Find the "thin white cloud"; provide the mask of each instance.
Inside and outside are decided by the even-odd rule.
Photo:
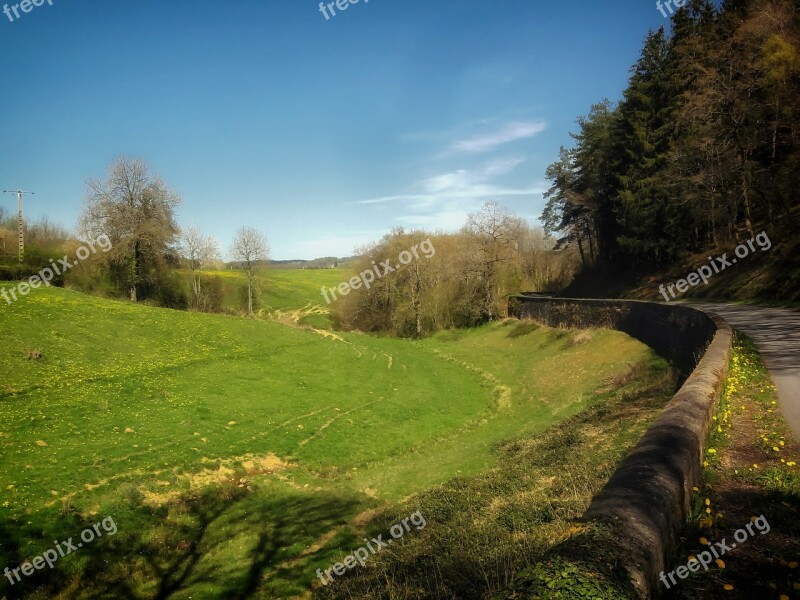
[[[526,160],[520,157],[508,157],[506,158],[499,158],[491,161],[484,165],[483,170],[483,175],[488,178],[503,175],[509,173]]]
[[[360,201],[356,203],[365,205],[374,204],[383,204],[403,201],[416,203],[413,207],[422,207],[426,205],[435,205],[444,200],[497,198],[533,195],[540,195],[548,189],[544,185],[527,188],[512,188],[490,185],[470,185],[435,193],[413,193],[385,196]]]
[[[412,185],[407,193],[385,196],[362,200],[356,203],[365,205],[398,202],[411,203],[411,207],[422,209],[440,205],[444,202],[459,200],[465,201],[541,194],[546,188],[542,185],[525,188],[515,188],[490,183],[493,178],[510,173],[526,159],[518,157],[507,157],[491,160],[473,171],[462,169],[445,173],[422,180]]]
[[[479,127],[486,127],[496,120],[493,118],[481,118],[454,126],[444,130],[432,130],[409,132],[400,134],[399,139],[405,142],[434,143],[444,143],[465,132],[473,130]]]
[[[512,122],[491,133],[477,135],[453,142],[449,148],[449,152],[461,152],[474,153],[487,152],[508,143],[533,137],[544,131],[547,126],[545,122],[541,120],[525,122]]]
[[[446,172],[417,181],[402,193],[361,200],[356,204],[388,207],[396,204],[403,207],[404,211],[394,217],[399,224],[410,227],[422,227],[427,229],[456,230],[464,224],[469,213],[476,210],[487,200],[510,201],[515,198],[540,198],[547,187],[545,182],[534,182],[530,185],[519,187],[509,186],[498,180],[515,170],[526,159],[516,156],[505,156],[486,161],[471,169],[460,169]]]

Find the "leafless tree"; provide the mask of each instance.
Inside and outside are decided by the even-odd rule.
[[[232,258],[243,266],[246,271],[248,280],[248,315],[253,316],[253,287],[255,276],[255,269],[259,261],[268,261],[270,254],[269,245],[264,234],[252,227],[242,226],[236,232],[231,251]]]
[[[197,308],[203,310],[205,306],[203,295],[200,270],[207,267],[213,262],[220,258],[220,250],[218,241],[212,236],[203,234],[195,224],[182,231],[180,242],[182,254],[189,264],[191,272],[191,278],[193,298],[194,303]]]
[[[166,270],[166,256],[171,252],[178,233],[178,228],[174,220],[174,210],[181,202],[179,195],[168,188],[162,178],[150,174],[148,166],[142,159],[123,157],[112,162],[106,180],[89,180],[78,232],[93,240],[105,233],[113,244],[112,249],[105,255],[115,275],[127,291],[131,300],[135,302],[138,296],[137,288],[142,285],[156,283],[158,276]]]
[[[26,227],[26,238],[31,246],[37,246],[41,249],[48,252],[52,251],[69,239],[70,235],[66,228],[53,222],[46,215],[38,220],[31,223]]]
[[[501,264],[513,258],[516,251],[515,234],[523,225],[522,220],[494,201],[487,201],[479,211],[470,214],[463,231],[469,240],[471,249],[476,259],[484,290],[484,305],[481,311],[489,318],[497,317],[496,301],[498,296],[498,272]]]

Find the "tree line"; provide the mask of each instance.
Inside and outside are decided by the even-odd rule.
[[[436,250],[383,277],[341,298],[333,307],[334,321],[342,328],[373,332],[383,331],[406,337],[419,337],[438,330],[472,326],[505,316],[508,295],[522,291],[541,291],[560,290],[571,281],[578,265],[575,251],[554,251],[554,240],[548,237],[541,228],[532,227],[523,219],[497,203],[489,201],[479,210],[469,215],[463,227],[457,233],[432,233],[419,230],[412,231],[396,228],[376,242],[359,249],[354,268],[355,272],[363,272],[388,259],[393,265],[400,254],[415,246],[425,248],[426,240]]]
[[[480,210],[470,215],[461,230],[455,233],[432,233],[394,229],[379,241],[356,250],[357,256],[348,263],[356,272],[370,269],[380,260],[395,259],[407,249],[428,239],[435,249],[435,255],[415,259],[392,274],[341,298],[333,307],[334,320],[341,328],[386,332],[415,338],[443,328],[472,326],[504,315],[507,295],[521,291],[559,289],[569,283],[578,264],[574,250],[554,251],[554,240],[495,202],[487,202]],[[219,241],[194,226],[179,228],[174,215],[183,200],[140,159],[123,157],[112,163],[105,178],[89,180],[79,220],[78,237],[86,241],[108,236],[112,249],[75,268],[67,276],[69,286],[85,291],[123,297],[133,302],[146,301],[166,307],[214,312],[225,311],[231,291],[222,278],[207,271],[225,268]],[[26,277],[38,271],[50,258],[73,252],[81,241],[71,238],[67,231],[44,220],[27,226],[28,249],[25,265],[15,266],[9,249],[16,249],[16,220],[0,214],[0,252],[12,266],[0,267],[0,279]],[[256,284],[256,273],[268,264],[271,249],[263,233],[245,225],[237,230],[228,254],[233,268],[245,271],[247,284],[241,303],[250,316],[256,311],[260,286]]]
[[[800,165],[800,2],[789,0],[725,0],[718,10],[709,0],[691,0],[672,16],[670,36],[662,28],[649,34],[620,102],[615,105],[606,100],[594,105],[587,116],[579,118],[574,146],[561,149],[559,159],[548,167],[546,175],[551,184],[542,218],[546,231],[558,235],[560,247],[576,248],[585,267],[606,266],[640,272],[655,271],[690,253],[702,252],[753,236],[762,229],[790,233],[797,223]]]
[[[192,308],[209,312],[221,310],[220,280],[202,274],[203,269],[224,267],[220,245],[213,236],[204,234],[196,225],[181,229],[175,219],[175,212],[183,199],[159,177],[153,173],[142,159],[123,157],[112,162],[104,179],[89,179],[77,231],[79,239],[92,240],[106,234],[112,245],[111,251],[95,257],[91,264],[83,263],[69,275],[71,285],[84,291],[123,295],[131,301],[150,300],[159,305],[175,308]],[[44,219],[25,226],[26,250],[24,264],[16,265],[17,243],[16,217],[0,211],[0,254],[8,264],[0,269],[0,280],[31,276],[52,258],[73,252],[80,242],[70,236],[67,230]],[[252,316],[256,293],[255,270],[269,260],[270,249],[264,233],[244,225],[236,231],[228,256],[247,274],[246,306]],[[190,273],[190,293],[184,293],[185,286],[179,269],[188,269]]]

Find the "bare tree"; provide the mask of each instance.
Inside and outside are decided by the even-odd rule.
[[[232,258],[243,266],[246,271],[248,280],[248,315],[253,316],[253,285],[255,277],[255,269],[259,261],[265,261],[269,259],[270,251],[268,243],[264,234],[252,227],[242,226],[236,232],[231,251]]]
[[[494,201],[487,201],[479,211],[470,214],[463,231],[470,242],[470,246],[476,260],[482,282],[484,299],[481,313],[486,317],[492,319],[498,316],[496,301],[498,297],[498,272],[502,263],[512,259],[516,251],[515,234],[522,225],[522,220]]]
[[[38,220],[31,223],[26,227],[26,238],[31,246],[37,246],[46,252],[52,252],[58,247],[62,245],[69,239],[70,235],[66,228],[53,222],[46,215]]]
[[[214,261],[220,259],[220,250],[218,241],[212,236],[203,234],[197,225],[193,225],[182,231],[180,242],[182,255],[188,261],[191,271],[191,279],[194,305],[201,310],[205,310],[205,305],[202,289],[200,270],[207,267]]]
[[[138,297],[137,288],[145,284],[155,284],[159,276],[166,271],[166,257],[170,254],[178,233],[178,228],[174,220],[174,209],[182,202],[178,194],[169,189],[162,179],[151,174],[145,162],[140,159],[123,157],[112,162],[106,180],[89,180],[79,227],[80,233],[93,240],[103,234],[107,235],[113,244],[112,249],[105,255],[115,276],[126,290],[131,300],[135,302]]]

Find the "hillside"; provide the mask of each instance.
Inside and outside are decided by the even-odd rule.
[[[330,564],[348,528],[369,521],[367,510],[384,507],[453,478],[475,475],[495,464],[497,444],[511,437],[530,436],[577,413],[625,381],[631,369],[665,368],[643,345],[616,332],[568,333],[508,320],[468,332],[445,333],[424,342],[333,333],[263,321],[150,308],[51,288],[40,290],[0,310],[0,345],[5,357],[0,366],[0,403],[5,416],[0,432],[2,562],[12,565],[81,530],[85,522],[113,515],[119,535],[89,547],[48,574],[30,578],[28,592],[37,584],[46,598],[59,589],[88,589],[85,596],[124,585],[150,596],[161,586],[175,586],[175,597],[189,597],[208,589],[273,597],[301,593],[309,587],[316,567]],[[132,547],[141,558],[130,561]]]
[[[736,262],[719,273],[713,273],[706,284],[701,282],[673,300],[688,299],[726,300],[790,306],[800,304],[800,239],[773,240],[773,247],[765,252],[759,251]],[[709,263],[709,257],[721,257],[726,253],[728,259],[733,258],[735,245],[699,254],[686,255],[675,261],[672,266],[646,275],[636,275],[635,271],[598,267],[587,270],[579,275],[562,293],[568,297],[611,298],[628,298],[656,301],[665,301],[658,286],[674,284]]]

